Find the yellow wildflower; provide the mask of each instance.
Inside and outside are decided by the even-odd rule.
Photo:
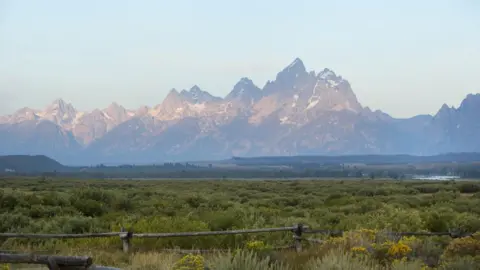
[[[411,247],[417,244],[420,241],[414,236],[410,236],[412,237],[402,237],[399,241],[399,243],[407,245]]]
[[[412,250],[409,246],[402,243],[398,243],[391,245],[390,248],[389,247],[387,254],[394,257],[403,257],[409,254]]]
[[[371,241],[375,240],[376,234],[377,234],[377,230],[367,229],[361,229],[357,231],[361,236]]]
[[[204,268],[204,258],[200,255],[196,255],[190,254],[185,256],[175,263],[173,270],[203,270]]]
[[[367,249],[364,247],[358,246],[360,247],[355,247],[351,248],[352,253],[353,252],[360,253],[367,253]]]
[[[264,242],[262,241],[250,241],[246,243],[246,248],[250,250],[262,250],[266,248],[266,246]]]

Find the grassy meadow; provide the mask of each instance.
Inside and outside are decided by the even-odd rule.
[[[286,232],[243,235],[149,239],[133,239],[131,254],[122,253],[122,243],[118,237],[90,239],[48,240],[0,239],[0,250],[34,252],[41,254],[92,255],[96,264],[121,267],[125,269],[204,269],[204,265],[211,269],[422,269],[480,269],[480,234],[452,240],[449,236],[391,238],[384,231],[413,232],[475,232],[480,230],[480,181],[447,181],[341,180],[142,180],[88,180],[20,178],[2,178],[0,182],[0,233],[76,233],[120,231],[121,226],[137,232],[170,232],[223,230],[280,227],[303,223],[314,229],[339,230],[348,231],[342,236],[309,235],[305,237],[324,240],[322,244],[304,243],[304,251],[298,254],[293,251],[274,251],[274,247],[291,245],[293,241],[292,233]],[[226,249],[231,251],[201,255],[182,255],[166,252],[165,249]]]

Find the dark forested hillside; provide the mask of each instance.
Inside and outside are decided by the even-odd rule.
[[[13,155],[9,156],[0,156],[0,171],[7,172],[16,172],[31,173],[52,172],[57,171],[59,172],[67,170],[67,168],[58,162],[48,157],[41,155],[36,156],[20,155]]]

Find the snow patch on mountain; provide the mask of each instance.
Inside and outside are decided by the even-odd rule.
[[[312,100],[312,102],[311,100],[306,108],[306,110],[308,110],[314,108],[319,102],[319,100]]]
[[[335,78],[336,76],[336,74],[332,71],[331,70],[326,68],[326,69],[323,70],[323,71],[318,74],[318,78],[323,79],[321,80],[326,80],[331,78]]]
[[[195,103],[197,104],[188,104],[189,109],[194,111],[197,112],[201,112],[205,110],[206,108],[206,104],[204,103],[200,103],[202,104]]]

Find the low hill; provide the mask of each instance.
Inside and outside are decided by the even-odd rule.
[[[63,171],[67,168],[55,160],[43,155],[37,155],[33,156],[27,155],[10,155],[6,156],[0,156],[0,172],[11,171],[22,173],[41,173],[46,172]]]

